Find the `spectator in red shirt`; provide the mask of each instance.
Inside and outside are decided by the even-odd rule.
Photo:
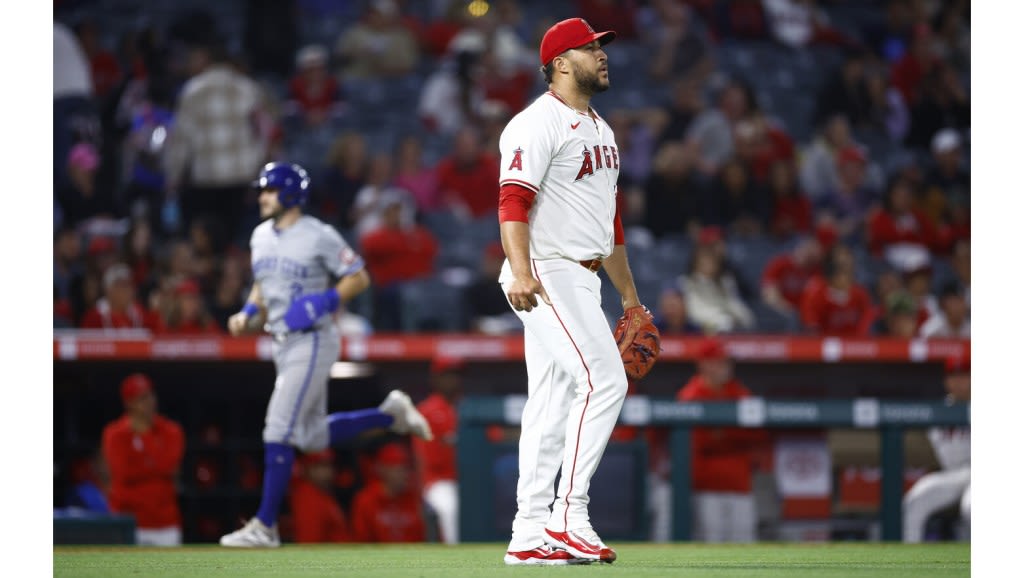
[[[694,513],[694,536],[697,540],[709,542],[751,542],[756,540],[757,514],[753,491],[754,455],[756,450],[768,440],[764,431],[744,428],[698,427],[692,431],[692,482]],[[730,401],[751,397],[752,393],[733,375],[733,363],[721,341],[710,337],[700,345],[697,354],[697,373],[678,392],[676,397],[679,402]]]
[[[136,290],[131,269],[123,263],[117,263],[107,268],[103,275],[103,283],[104,295],[83,316],[79,327],[86,329],[127,329],[131,328],[156,330],[159,326],[159,315],[146,309],[136,298]]]
[[[926,23],[920,23],[914,27],[913,36],[908,51],[897,61],[891,67],[891,82],[902,94],[905,102],[912,106],[917,103],[921,83],[930,70],[937,64],[938,60],[933,53],[932,42],[932,36],[930,28]]]
[[[457,426],[457,404],[462,392],[464,363],[461,359],[446,357],[436,357],[432,362],[430,370],[433,393],[418,405],[418,409],[430,425],[435,438],[431,441],[413,439],[413,449],[423,489],[423,499],[437,517],[441,540],[447,544],[455,544],[459,542],[458,524],[459,516],[458,487],[456,456]]]
[[[424,52],[430,56],[439,59],[448,53],[449,45],[452,41],[466,25],[467,20],[471,17],[465,3],[458,1],[449,1],[442,15],[432,20],[422,28],[419,34],[419,40]]]
[[[503,105],[505,110],[518,112],[527,106],[531,100],[537,96],[533,93],[536,70],[531,66],[523,66],[524,60],[516,57],[517,53],[513,51],[502,51],[491,49],[483,52],[480,56],[480,66],[489,72],[480,76],[478,83],[483,92],[484,101],[490,104]]]
[[[421,510],[421,496],[413,481],[413,474],[409,452],[403,445],[395,442],[384,445],[377,453],[375,468],[377,478],[360,490],[353,499],[352,516],[353,535],[356,542],[423,542],[426,538],[426,529]]]
[[[224,335],[224,330],[210,313],[201,294],[199,285],[194,279],[186,279],[179,282],[174,288],[167,303],[163,304],[163,313],[158,332],[165,334],[190,335]]]
[[[822,246],[816,237],[806,236],[798,242],[790,253],[781,254],[771,259],[764,268],[761,279],[761,298],[766,305],[788,318],[798,316],[802,294],[808,282],[821,273]]]
[[[390,194],[381,204],[382,209],[381,224],[377,229],[370,231],[360,238],[360,244],[367,268],[373,280],[374,302],[374,328],[380,331],[396,331],[402,328],[401,309],[401,288],[403,283],[428,276],[434,271],[434,261],[439,249],[439,244],[435,236],[425,227],[414,222],[410,203],[400,195]]]
[[[182,540],[181,519],[176,484],[184,453],[185,441],[183,430],[177,422],[158,413],[156,395],[151,381],[145,374],[135,373],[122,380],[120,391],[125,410],[124,415],[104,427],[102,435],[102,453],[109,467],[110,477],[109,505],[111,512],[134,515],[136,525],[136,543],[140,545],[167,546],[180,545]]]
[[[306,123],[311,126],[321,125],[328,119],[338,103],[339,89],[335,78],[330,74],[327,49],[319,45],[309,45],[300,50],[296,58],[297,73],[288,81],[288,97],[292,104],[303,117]]]
[[[868,291],[856,282],[854,256],[847,246],[839,244],[833,247],[824,261],[823,276],[809,281],[801,298],[801,320],[805,328],[811,332],[823,335],[867,336],[876,316],[876,312]]]
[[[439,190],[444,203],[457,211],[466,213],[470,218],[478,218],[497,211],[498,195],[499,160],[493,154],[482,149],[479,134],[475,128],[465,126],[455,136],[453,153],[439,162],[436,168]]]
[[[914,206],[914,192],[911,183],[905,179],[899,178],[890,183],[886,196],[883,209],[874,211],[868,219],[867,228],[868,247],[875,256],[885,256],[890,260],[899,258],[897,254],[907,250],[925,254],[931,253],[938,245],[938,234],[931,220],[920,210]]]
[[[333,465],[334,453],[332,449],[328,448],[318,452],[305,454],[297,460],[297,474],[293,479],[291,486],[290,505],[294,527],[294,542],[299,543],[330,543],[351,542],[352,538],[348,523],[333,491],[334,471]]]
[[[778,123],[768,118],[760,111],[754,110],[751,114],[737,123],[734,128],[734,139],[736,156],[748,166],[753,181],[760,185],[766,184],[770,175],[771,166],[777,161],[795,161],[796,146],[793,140]]]

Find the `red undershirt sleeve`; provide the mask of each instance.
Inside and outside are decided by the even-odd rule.
[[[614,219],[614,245],[624,245],[624,231],[620,215],[618,208],[617,207]]]
[[[499,197],[499,222],[513,221],[528,222],[528,213],[533,204],[536,194],[535,192],[525,187],[515,184],[507,183],[501,186]]]

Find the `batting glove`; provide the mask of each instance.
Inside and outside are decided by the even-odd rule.
[[[331,288],[321,293],[301,296],[293,302],[284,316],[284,321],[289,331],[303,331],[313,326],[319,318],[326,314],[336,311],[340,304],[340,297],[335,288]]]

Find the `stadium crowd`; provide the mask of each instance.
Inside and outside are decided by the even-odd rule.
[[[140,328],[156,333],[222,333],[227,316],[241,307],[249,282],[248,235],[258,218],[251,180],[267,160],[297,161],[313,174],[310,212],[336,225],[366,258],[375,291],[347,311],[349,331],[515,331],[476,294],[489,273],[485,262],[496,254],[497,136],[507,120],[543,89],[535,54],[540,31],[560,17],[578,14],[620,34],[609,54],[614,90],[595,99],[596,107],[613,125],[621,150],[620,198],[639,289],[669,331],[969,336],[970,277],[969,64],[970,7],[968,1],[689,0],[534,2],[401,1],[222,3],[203,11],[197,1],[140,7],[138,14],[114,17],[104,0],[55,2],[54,328]],[[409,313],[410,298],[438,299],[440,293],[463,309],[448,322]]]

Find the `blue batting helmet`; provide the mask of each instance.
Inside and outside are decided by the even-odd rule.
[[[291,163],[271,162],[263,167],[255,184],[258,189],[262,190],[270,188],[278,190],[278,199],[281,205],[286,208],[304,205],[308,199],[310,179],[305,169],[299,165]]]

